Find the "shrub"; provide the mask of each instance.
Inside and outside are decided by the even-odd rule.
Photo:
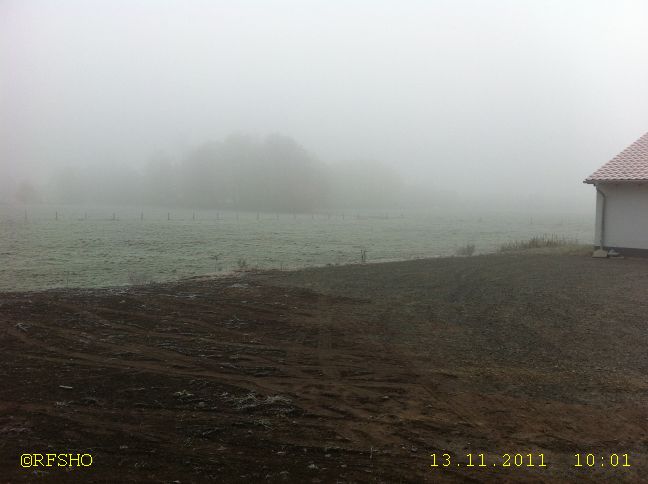
[[[128,280],[131,285],[138,286],[146,285],[151,284],[155,281],[153,279],[150,275],[140,272],[128,272]]]
[[[469,257],[473,255],[475,251],[476,245],[471,243],[472,244],[467,244],[464,246],[458,247],[455,252],[457,256],[467,256]]]
[[[551,248],[575,245],[579,245],[576,239],[567,238],[563,236],[558,236],[554,234],[550,235],[545,234],[541,236],[535,236],[527,240],[517,240],[500,245],[499,252],[506,252],[542,248]]]

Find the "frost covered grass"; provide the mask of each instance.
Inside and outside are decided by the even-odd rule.
[[[28,218],[24,217],[25,208],[0,206],[0,291],[35,290],[59,287],[98,287],[140,284],[150,281],[162,282],[204,275],[254,269],[294,269],[307,267],[416,259],[456,255],[457,246],[467,241],[479,248],[480,253],[496,252],[505,241],[528,240],[539,230],[548,233],[562,233],[564,237],[585,240],[592,239],[593,227],[589,217],[561,215],[534,217],[534,224],[529,224],[529,216],[510,214],[453,214],[438,210],[399,212],[391,215],[385,212],[347,212],[285,215],[251,212],[175,210],[169,215],[168,209],[143,209],[136,207],[27,207]]]

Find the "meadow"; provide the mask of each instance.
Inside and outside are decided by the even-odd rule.
[[[441,210],[413,211],[364,211],[353,210],[305,214],[126,207],[28,206],[0,206],[0,291],[38,290],[59,287],[98,287],[160,282],[207,274],[224,274],[241,269],[291,269],[319,266],[387,261],[449,256],[456,255],[468,244],[475,244],[475,254],[494,252],[503,244],[548,234],[590,244],[593,238],[593,217],[588,214],[533,214],[506,212],[449,212]]]

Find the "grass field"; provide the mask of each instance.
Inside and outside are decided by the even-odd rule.
[[[213,273],[225,273],[241,266],[284,269],[360,262],[362,250],[366,250],[367,262],[456,255],[466,244],[473,245],[475,254],[497,251],[501,244],[547,234],[574,239],[586,244],[592,242],[592,217],[585,215],[530,215],[511,213],[446,213],[442,211],[416,212],[383,212],[355,211],[308,214],[276,214],[272,213],[146,209],[142,210],[130,207],[3,207],[0,212],[0,290],[27,290],[57,287],[96,287],[122,285],[143,281],[167,281],[189,276]]]

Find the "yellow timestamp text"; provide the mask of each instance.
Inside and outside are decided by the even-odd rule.
[[[430,468],[454,468],[458,467],[475,468],[532,468],[545,469],[550,466],[549,460],[545,454],[540,452],[519,452],[515,453],[502,453],[498,454],[488,453],[469,453],[458,455],[447,453],[430,453],[431,461]],[[612,452],[610,453],[575,453],[571,455],[571,459],[566,456],[554,456],[557,460],[553,463],[563,466],[570,466],[581,469],[594,468],[600,468],[615,469],[628,468],[632,466],[630,454]]]
[[[576,467],[631,467],[630,459],[628,453],[619,454],[615,453],[600,455],[590,453],[584,454],[578,453],[574,455],[575,460],[573,466]]]
[[[482,467],[533,467],[546,468],[545,454],[541,453],[504,453],[496,455],[488,455],[484,453],[468,453],[459,457],[446,453],[439,454],[435,453],[430,454],[432,460],[430,467]]]

